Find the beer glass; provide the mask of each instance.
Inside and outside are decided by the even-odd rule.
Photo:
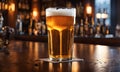
[[[76,14],[76,9],[74,8],[47,8],[46,11],[46,22],[48,30],[48,47],[49,59],[53,61],[63,61],[72,59],[72,51],[74,39],[74,26]]]

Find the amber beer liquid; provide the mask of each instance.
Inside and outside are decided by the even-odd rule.
[[[74,8],[70,9],[65,8],[65,9],[48,8],[47,10],[46,8],[46,22],[48,29],[48,44],[49,58],[52,60],[67,60],[72,58],[72,50],[74,39],[74,29],[75,17],[76,13],[75,15],[76,12]]]

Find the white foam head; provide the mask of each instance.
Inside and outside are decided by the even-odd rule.
[[[76,17],[76,9],[74,8],[47,8],[46,11],[46,16],[55,16],[59,15],[64,16],[72,16]]]

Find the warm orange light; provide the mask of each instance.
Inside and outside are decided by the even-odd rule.
[[[9,10],[11,11],[15,11],[15,4],[13,3],[12,2],[9,6]]]
[[[33,17],[37,17],[38,13],[35,9],[33,12]]]
[[[86,8],[87,15],[88,14],[92,14],[92,8],[89,4]]]
[[[9,9],[8,8],[8,4],[5,4],[5,10]]]

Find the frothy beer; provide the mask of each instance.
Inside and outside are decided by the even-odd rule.
[[[46,11],[46,22],[48,29],[48,44],[49,58],[51,58],[53,60],[62,60],[71,59],[72,57],[72,48],[74,40],[74,28],[73,26],[75,22],[75,18],[76,12],[75,8],[70,8],[72,9],[66,8],[47,8]]]

